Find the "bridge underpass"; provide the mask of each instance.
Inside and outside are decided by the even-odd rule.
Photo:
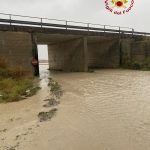
[[[144,36],[150,34],[148,33],[137,32],[121,30],[120,26],[117,30],[111,29],[106,29],[105,25],[103,29],[101,28],[95,28],[91,27],[87,23],[88,27],[68,25],[51,24],[47,24],[35,22],[23,21],[16,20],[0,19],[1,24],[0,25],[0,57],[6,57],[11,65],[14,66],[21,65],[32,73],[36,71],[36,74],[38,74],[38,66],[33,68],[31,61],[33,57],[38,59],[37,46],[39,44],[48,44],[49,62],[50,69],[68,71],[87,71],[89,67],[104,68],[115,68],[120,66],[120,65],[128,63],[128,61],[142,61],[146,58],[150,56],[150,44],[149,37]]]
[[[120,65],[120,56],[119,43],[118,38],[93,36],[88,37],[88,36],[71,35],[65,36],[67,35],[53,34],[47,34],[39,33],[34,35],[34,36],[36,40],[37,44],[44,44],[48,45],[49,63],[49,65],[50,69],[54,70],[71,71],[87,71],[89,67],[92,68],[112,68],[119,67]]]

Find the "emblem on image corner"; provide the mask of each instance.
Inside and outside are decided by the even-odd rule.
[[[132,8],[134,5],[134,0],[105,0],[105,8],[110,12],[117,15],[120,15],[128,13],[132,10]]]

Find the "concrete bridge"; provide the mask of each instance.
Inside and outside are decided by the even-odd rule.
[[[38,66],[34,67],[31,63],[32,58],[38,59],[37,46],[39,44],[48,44],[49,63],[50,69],[68,71],[87,71],[89,67],[104,68],[116,68],[134,61],[142,62],[146,59],[150,57],[150,42],[149,37],[150,33],[140,32],[135,32],[134,29],[130,28],[114,26],[94,24],[62,20],[51,19],[26,16],[15,15],[0,13],[0,57],[6,57],[9,61],[10,65],[15,66],[21,65],[31,73],[38,74]]]

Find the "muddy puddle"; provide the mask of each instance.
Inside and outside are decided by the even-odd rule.
[[[52,98],[49,93],[49,88],[47,87],[48,79],[47,80],[48,71],[43,72],[41,83],[42,88],[36,95],[21,102],[5,104],[0,104],[0,150],[16,150],[149,150],[150,148],[150,79],[150,72],[126,70],[113,70],[109,69],[107,70],[98,70],[93,73],[50,73],[50,76],[54,78],[62,87],[64,92],[57,104],[57,100],[48,101]],[[38,117],[39,113],[41,118],[49,118],[40,122]],[[52,109],[53,110],[54,117],[48,114]]]

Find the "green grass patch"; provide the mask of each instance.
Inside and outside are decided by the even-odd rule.
[[[35,83],[35,79],[34,79],[30,77],[25,77],[21,79],[14,79],[10,77],[11,78],[1,78],[0,81],[0,103],[3,102],[3,103],[6,102],[13,102],[21,100],[26,98],[27,97],[31,96],[35,94],[39,88]]]
[[[140,62],[141,61],[128,61],[125,65],[121,66],[124,68],[136,70],[149,71],[150,71],[150,57],[149,57],[144,60]]]
[[[33,95],[40,89],[38,85],[37,84],[38,82],[36,78],[28,75],[28,71],[27,71],[22,67],[19,66],[15,67],[10,67],[6,65],[7,60],[3,58],[1,59],[0,57],[0,103],[13,102],[21,100]]]

